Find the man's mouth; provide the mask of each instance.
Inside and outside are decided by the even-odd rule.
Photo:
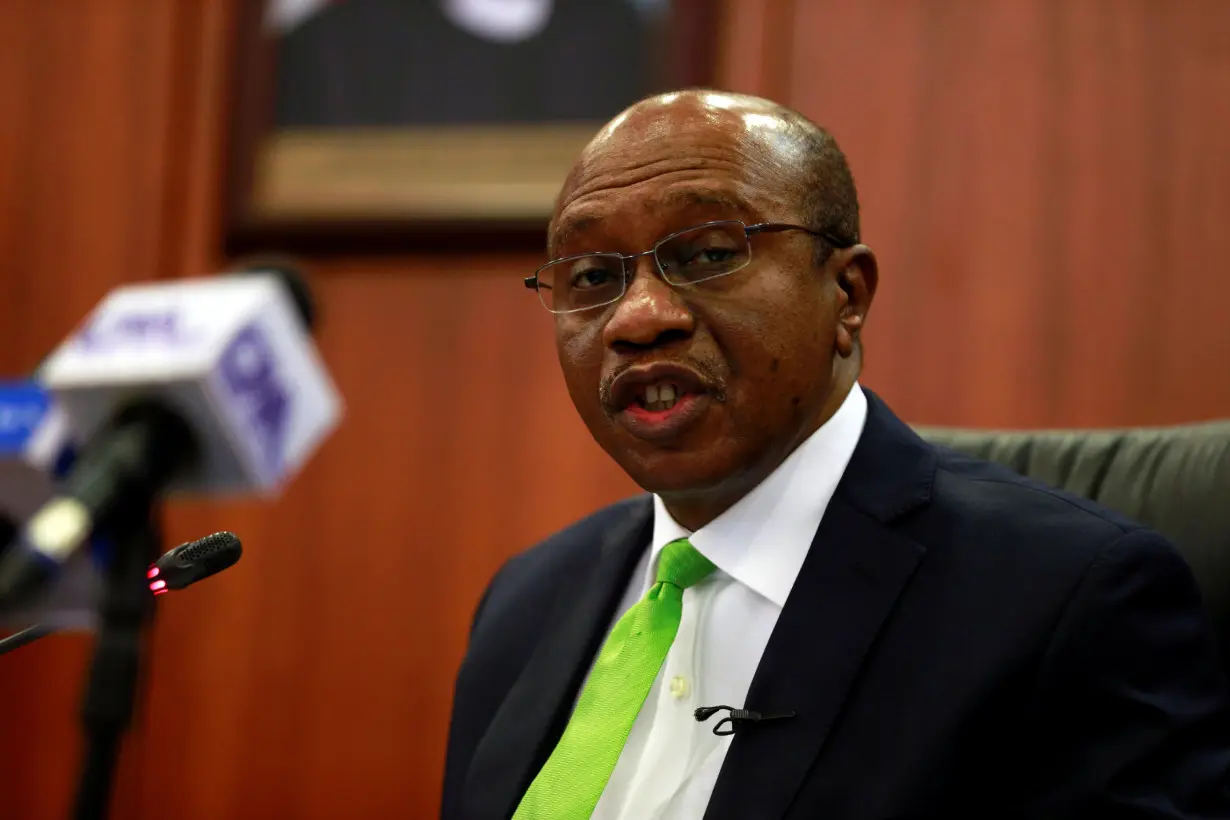
[[[667,362],[659,362],[633,367],[621,372],[604,392],[603,399],[614,413],[635,408],[651,411],[660,412],[673,408],[684,396],[703,394],[709,392],[705,382],[692,368]]]
[[[637,438],[660,443],[673,441],[701,417],[712,402],[709,387],[697,372],[687,367],[665,361],[628,369],[616,377],[606,398],[616,420]]]

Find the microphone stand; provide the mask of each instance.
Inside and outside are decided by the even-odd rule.
[[[76,820],[105,820],[109,811],[121,738],[132,722],[140,675],[145,629],[153,619],[153,597],[148,589],[147,570],[159,554],[160,536],[154,517],[154,505],[152,501],[138,505],[111,528],[114,548],[106,576],[95,647],[80,713],[84,739],[82,763],[72,817]]]
[[[56,633],[58,628],[41,624],[35,624],[0,640],[0,655],[9,653],[42,638]]]

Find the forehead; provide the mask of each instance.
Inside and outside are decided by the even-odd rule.
[[[552,245],[561,247],[594,236],[610,236],[642,235],[652,241],[663,233],[703,222],[724,219],[738,219],[750,224],[764,220],[765,206],[739,187],[703,182],[669,187],[660,193],[647,193],[643,196],[597,195],[561,211],[551,238]]]
[[[651,242],[664,232],[713,219],[740,219],[750,222],[767,220],[768,215],[788,207],[792,188],[781,168],[757,146],[715,129],[644,135],[645,139],[623,139],[582,159],[562,194],[549,241],[553,250],[589,238],[622,238]]]

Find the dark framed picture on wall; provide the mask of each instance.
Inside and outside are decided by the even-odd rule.
[[[712,85],[721,0],[245,0],[236,29],[234,102],[226,221],[229,250],[346,251],[540,246],[554,196],[578,153],[602,123],[639,97],[669,88]]]

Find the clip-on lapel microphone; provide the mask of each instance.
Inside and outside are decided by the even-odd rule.
[[[694,712],[695,719],[699,722],[704,722],[715,713],[724,710],[730,713],[718,722],[713,729],[713,734],[719,736],[731,735],[755,723],[793,718],[797,713],[793,710],[778,712],[759,712],[743,709],[736,709],[730,706],[720,705],[716,706],[698,707]]]

